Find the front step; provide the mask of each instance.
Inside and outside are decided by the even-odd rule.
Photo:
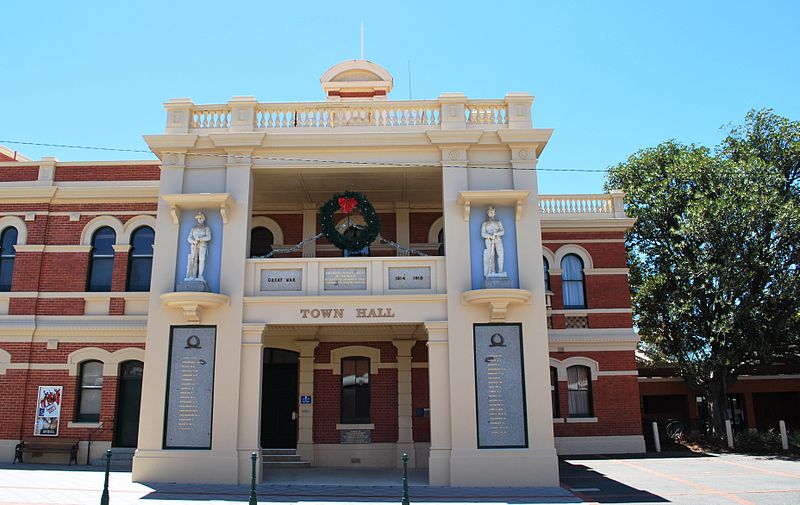
[[[300,456],[296,454],[296,449],[262,449],[262,461],[265,468],[303,468],[310,467],[310,462],[302,460]]]
[[[112,467],[123,467],[132,465],[132,460],[135,454],[136,448],[131,448],[111,447],[112,455],[110,462]],[[91,459],[91,466],[105,466],[106,462],[105,456],[98,458]]]

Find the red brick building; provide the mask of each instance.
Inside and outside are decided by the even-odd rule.
[[[304,104],[266,104],[240,96],[223,105],[197,106],[186,100],[168,101],[165,133],[145,137],[159,161],[88,163],[26,160],[4,152],[0,175],[0,459],[11,461],[17,442],[31,436],[81,439],[79,462],[85,462],[90,438],[93,458],[106,448],[135,448],[134,479],[233,482],[249,480],[250,452],[260,450],[262,462],[284,459],[320,466],[397,467],[401,453],[408,453],[413,467],[428,467],[431,484],[556,485],[558,454],[643,452],[635,350],[638,338],[632,327],[624,236],[633,221],[625,215],[620,191],[602,195],[538,195],[535,167],[552,131],[533,128],[530,113],[533,96],[512,93],[500,100],[470,100],[459,94],[443,94],[437,101],[387,102],[392,76],[370,61],[338,64],[323,76],[328,102]],[[325,239],[325,204],[338,209],[326,218],[357,235],[380,219],[380,232],[365,248],[346,251]],[[356,215],[334,194],[348,189],[360,192]],[[28,461],[45,461],[59,456],[26,454]]]

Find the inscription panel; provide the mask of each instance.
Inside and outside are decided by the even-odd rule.
[[[508,324],[477,324],[473,325],[474,337],[478,439],[478,448],[528,448],[522,341],[521,323]]]
[[[261,291],[302,291],[302,269],[265,269],[261,270],[260,287]]]
[[[367,429],[344,429],[340,431],[340,444],[371,444],[371,430]]]
[[[427,290],[431,289],[431,267],[391,267],[388,269],[389,279],[389,290],[405,290],[422,289]]]
[[[172,327],[170,339],[166,413],[163,445],[165,449],[211,449],[211,432],[212,428],[216,327]]]
[[[325,268],[323,276],[324,280],[323,287],[324,291],[347,290],[367,290],[367,270],[365,266],[360,268]]]

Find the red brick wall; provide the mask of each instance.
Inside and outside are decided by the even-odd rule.
[[[435,221],[442,216],[442,212],[410,212],[410,239],[411,243],[428,243],[428,235],[430,228]]]
[[[641,417],[639,403],[637,376],[604,376],[592,381],[592,398],[594,416],[598,422],[576,423],[554,423],[554,433],[556,437],[577,436],[641,435]],[[568,394],[566,381],[559,381],[559,400],[562,417],[568,417]]]
[[[39,290],[43,292],[81,292],[86,290],[87,276],[90,253],[70,252],[68,253],[45,253],[43,257]]]
[[[157,181],[160,177],[160,164],[154,164],[152,165],[120,165],[98,166],[57,166],[55,172],[54,180],[57,182],[76,181],[121,181],[150,180]]]
[[[8,369],[5,374],[0,376],[0,438],[13,440],[33,434],[39,386],[63,386],[62,402],[59,433],[59,437],[87,439],[95,428],[69,428],[68,423],[75,420],[76,412],[76,404],[79,376],[70,376],[68,370],[26,370]],[[46,343],[10,343],[2,342],[0,347],[11,354],[11,363],[26,363],[61,364],[66,363],[69,354],[79,349],[87,347],[98,347],[111,352],[124,348],[144,348],[144,343],[104,344],[61,343],[57,349],[46,349]],[[100,420],[107,426],[113,427],[116,405],[117,376],[105,376],[102,393]],[[94,434],[94,440],[110,441],[113,435],[113,428]]]
[[[620,375],[618,376],[601,376],[592,381],[592,399],[593,413],[598,422],[576,423],[554,423],[554,436],[594,436],[617,435],[641,435],[641,417],[639,403],[639,391],[637,375]],[[637,366],[634,351],[592,351],[586,352],[549,353],[551,357],[561,361],[571,357],[585,357],[598,361],[599,371],[635,371]],[[558,385],[559,407],[559,417],[569,418],[567,380],[559,380]]]
[[[19,167],[6,167],[0,168],[0,182],[36,181],[38,178],[39,166],[21,166]],[[12,161],[14,160],[0,153],[0,162],[7,161]]]
[[[398,426],[397,391],[397,369],[381,368],[378,374],[370,374],[370,421],[376,426],[372,432],[372,443],[389,443],[397,441]],[[341,376],[333,374],[332,370],[314,370],[314,384],[315,402],[313,422],[313,439],[315,443],[340,443],[340,434],[335,425],[340,423],[340,408]],[[389,342],[327,342],[319,344],[315,352],[315,363],[330,363],[330,351],[336,348],[356,345],[381,348],[382,363],[396,362],[396,348]]]
[[[428,368],[412,368],[412,417],[413,438],[415,442],[430,442],[430,416],[420,417],[417,414],[420,408],[430,409],[429,382]]]

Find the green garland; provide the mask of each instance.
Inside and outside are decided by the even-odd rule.
[[[356,252],[370,245],[379,234],[381,227],[381,222],[375,210],[368,200],[358,192],[347,191],[334,194],[331,199],[320,207],[320,223],[322,231],[327,239],[335,246],[341,250]],[[366,228],[362,229],[351,238],[346,237],[335,228],[334,215],[341,210],[340,199],[353,198],[356,202],[355,208],[358,208],[366,224]]]

